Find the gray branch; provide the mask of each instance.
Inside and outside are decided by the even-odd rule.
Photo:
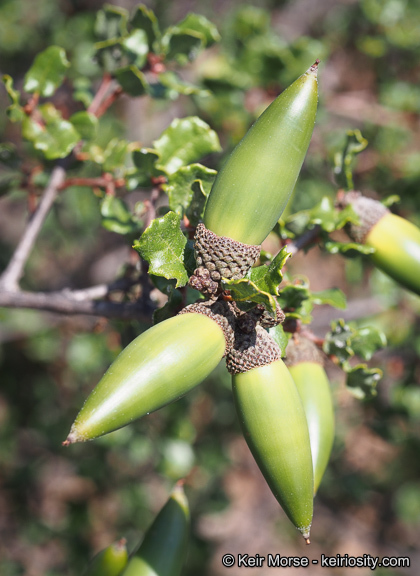
[[[38,205],[36,210],[30,219],[21,239],[7,267],[0,278],[0,288],[8,292],[19,291],[19,282],[23,274],[24,268],[38,235],[49,212],[58,194],[60,186],[64,182],[66,173],[63,167],[56,166],[53,170],[48,184]]]
[[[151,311],[149,306],[143,302],[117,302],[109,300],[97,300],[92,298],[105,297],[109,292],[111,288],[103,284],[83,290],[74,291],[67,289],[62,291],[48,292],[4,291],[0,291],[0,307],[35,309],[70,315],[80,314],[127,320],[137,320],[150,323]]]

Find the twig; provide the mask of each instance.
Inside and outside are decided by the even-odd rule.
[[[50,209],[56,198],[60,187],[65,179],[65,170],[60,166],[56,166],[53,170],[48,184],[39,203],[37,208],[30,219],[21,239],[6,269],[0,278],[0,289],[11,292],[19,290],[19,282],[23,274],[24,267],[32,249],[36,239],[39,234]]]
[[[108,91],[112,81],[111,74],[105,73],[102,79],[102,81],[92,101],[87,110],[90,113],[96,115],[97,111],[101,104],[105,96]]]
[[[110,292],[110,286],[100,285],[84,290],[71,291],[67,289],[62,291],[50,292],[1,291],[0,292],[0,307],[35,309],[71,315],[81,314],[128,320],[136,319],[150,324],[150,313],[143,302],[117,302],[106,300],[95,300],[94,298],[104,297]]]
[[[287,244],[288,250],[293,256],[299,251],[303,249],[315,241],[319,234],[321,229],[321,228],[318,224],[311,229],[305,232],[299,237],[295,240]]]

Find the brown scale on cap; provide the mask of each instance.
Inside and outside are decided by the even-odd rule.
[[[286,349],[286,357],[285,362],[287,366],[292,366],[302,362],[311,362],[323,365],[324,361],[323,354],[316,345],[316,344],[307,338],[300,335],[295,335],[289,342]]]
[[[353,240],[359,243],[364,243],[368,234],[373,227],[382,217],[386,215],[389,211],[385,206],[378,201],[364,196],[359,191],[351,191],[345,194],[341,191],[337,196],[337,207],[342,209],[350,204],[359,218],[360,224],[356,225],[351,223],[346,226],[346,231]]]
[[[210,282],[220,283],[222,277],[229,279],[238,279],[243,278],[259,257],[261,247],[257,246],[244,244],[227,237],[221,237],[206,228],[201,222],[197,227],[194,242],[195,256],[198,267],[194,274],[190,279],[190,285],[193,286],[203,284],[204,289],[204,293],[216,294],[221,289],[214,290],[214,286]],[[209,279],[203,270],[209,271]]]
[[[192,313],[196,313],[205,315],[209,317],[217,323],[223,331],[226,343],[226,347],[224,357],[229,353],[234,343],[234,336],[235,316],[229,303],[222,300],[210,300],[208,301],[199,301],[184,308],[179,314]]]
[[[270,364],[275,361],[281,359],[281,350],[264,328],[257,325],[255,331],[249,334],[244,333],[240,330],[235,330],[235,340],[234,345],[226,357],[226,363],[228,371],[232,374],[244,373],[256,367]]]

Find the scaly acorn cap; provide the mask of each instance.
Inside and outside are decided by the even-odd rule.
[[[189,305],[179,312],[177,316],[188,313],[196,313],[205,315],[215,321],[222,330],[226,341],[226,348],[223,357],[225,357],[231,350],[234,344],[235,315],[232,310],[232,306],[227,302],[223,300],[218,300],[214,301],[211,300],[207,301],[200,301],[193,304]]]
[[[338,198],[337,204],[340,209],[350,204],[359,218],[360,224],[349,223],[346,227],[346,231],[353,240],[359,243],[364,244],[369,233],[376,223],[388,213],[391,212],[381,203],[373,199],[364,196],[358,191],[351,191],[345,194],[341,194]]]
[[[279,347],[265,329],[257,325],[255,331],[248,334],[236,329],[234,346],[226,356],[226,365],[228,370],[232,375],[247,372],[254,368],[270,364],[275,361],[281,359],[281,351]]]
[[[311,362],[323,365],[324,363],[324,359],[322,353],[312,340],[297,334],[295,334],[293,338],[290,339],[286,349],[286,357],[284,360],[286,366],[290,367],[302,362]]]
[[[216,294],[219,289],[219,284],[222,278],[233,279],[239,279],[244,277],[248,271],[255,263],[258,259],[260,254],[261,246],[245,244],[224,236],[219,236],[206,228],[204,224],[200,223],[197,227],[194,240],[194,246],[196,262],[198,267],[194,274],[190,279],[190,286],[204,293],[212,294]]]

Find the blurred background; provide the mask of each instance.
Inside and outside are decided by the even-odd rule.
[[[226,574],[221,562],[222,553],[305,555],[311,558],[337,554],[411,557],[411,568],[376,569],[377,575],[418,575],[420,552],[417,535],[420,527],[420,301],[362,260],[322,254],[317,248],[293,258],[288,271],[307,276],[314,291],[338,286],[348,295],[349,307],[343,313],[321,305],[314,312],[312,330],[322,338],[335,317],[378,325],[387,334],[389,347],[376,355],[372,363],[385,371],[375,400],[359,402],[345,388],[341,371],[327,363],[336,409],[336,437],[331,461],[316,498],[311,547],[307,547],[279,507],[256,466],[240,433],[230,393],[230,378],[222,363],[208,380],[184,398],[130,426],[90,443],[63,448],[62,443],[83,401],[122,348],[148,325],[83,316],[67,317],[39,311],[0,309],[0,575],[5,576],[77,576],[95,552],[124,536],[132,550],[164,502],[177,478],[186,477],[193,519],[193,535],[184,576]],[[215,168],[268,103],[319,57],[320,101],[314,137],[289,212],[310,208],[324,196],[334,197],[337,189],[333,173],[333,155],[342,148],[347,130],[359,128],[370,145],[357,159],[354,175],[356,189],[380,199],[396,193],[402,199],[395,211],[420,226],[420,4],[415,0],[305,0],[261,2],[158,0],[144,3],[154,10],[162,26],[173,25],[192,10],[215,22],[223,39],[182,69],[182,77],[211,91],[211,95],[180,96],[176,100],[122,97],[101,120],[101,142],[118,136],[149,147],[174,118],[197,114],[217,130],[224,152],[208,158],[207,165]],[[26,268],[23,286],[30,290],[56,290],[112,281],[132,258],[129,239],[103,228],[97,198],[90,188],[70,188],[62,192],[46,222]],[[64,47],[72,63],[69,78],[85,78],[87,86],[98,87],[101,72],[92,60],[96,12],[104,3],[98,0],[0,0],[0,73],[12,75],[18,88],[35,55],[52,43]],[[0,198],[0,271],[6,265],[24,229],[27,213],[27,192],[17,187]],[[20,130],[0,112],[0,139],[20,143]],[[68,96],[72,89],[67,82],[54,97],[61,110],[76,105]],[[278,239],[269,237],[264,248],[273,253],[278,250]],[[0,110],[9,105],[6,91],[0,88]],[[142,196],[135,190],[125,197],[131,206]],[[330,574],[351,575],[356,569],[335,568]],[[125,0],[113,4],[132,10],[137,2]],[[281,573],[304,574],[304,569],[293,568]],[[228,572],[233,576],[247,569],[234,567]],[[312,574],[325,574],[321,567],[312,566]],[[359,568],[357,574],[370,574],[370,568]],[[255,572],[270,575],[270,568]]]

